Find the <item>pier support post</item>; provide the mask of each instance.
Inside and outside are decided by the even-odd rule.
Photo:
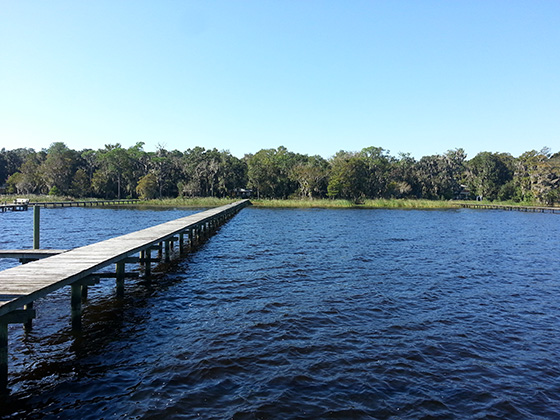
[[[82,324],[81,320],[82,310],[82,288],[81,284],[77,283],[73,283],[71,286],[71,318],[72,328],[75,332],[81,330]]]
[[[188,249],[190,252],[193,248],[193,235],[194,230],[191,228],[189,229],[188,230]]]
[[[34,309],[24,309],[22,310],[15,310],[0,317],[0,394],[7,393],[8,391],[7,387],[8,383],[8,325],[18,323],[26,323],[37,315]]]
[[[184,253],[184,248],[183,250],[184,244],[184,232],[181,232],[179,235],[179,255],[183,255]]]
[[[24,326],[24,330],[27,332],[31,331],[32,327],[32,319],[34,318],[30,318],[22,325]],[[23,309],[26,311],[33,311],[33,306],[34,306],[33,302],[28,303],[30,304],[24,305]]]
[[[34,206],[33,221],[33,248],[35,249],[39,249],[40,247],[40,206]]]
[[[81,290],[81,295],[82,301],[87,301],[88,295],[88,285],[82,285]]]
[[[146,260],[145,267],[145,275],[146,277],[150,277],[151,275],[151,249],[149,248],[145,250],[145,254],[144,255]]]
[[[75,285],[79,288],[80,288],[81,299],[82,303],[87,301],[88,295],[89,286],[92,286],[99,283],[99,277],[95,276],[90,276],[75,283]],[[77,299],[78,292],[77,290],[76,293],[76,297]]]
[[[169,239],[164,241],[165,253],[165,262],[168,263],[170,262],[170,256],[171,248]]]
[[[0,320],[0,394],[7,392],[8,378],[8,324]]]
[[[125,267],[125,263],[123,262],[117,262],[116,265],[116,289],[117,297],[123,297],[124,295],[124,287]]]
[[[159,249],[158,247],[158,252],[157,256],[160,261],[162,258],[162,244],[160,241],[158,244]]]

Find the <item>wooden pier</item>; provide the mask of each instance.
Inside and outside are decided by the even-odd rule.
[[[16,199],[11,203],[0,203],[0,212],[15,211],[24,211],[28,210],[29,204],[29,200],[25,199]]]
[[[527,206],[505,205],[500,205],[477,203],[461,203],[460,206],[464,208],[481,209],[492,209],[512,211],[532,212],[551,213],[560,213],[560,207],[547,207]]]
[[[25,199],[17,199],[12,203],[0,203],[0,212],[15,211],[26,211],[30,207],[56,208],[65,207],[83,207],[106,206],[130,204],[136,204],[142,201],[138,199],[101,200],[73,201],[47,202],[31,202]]]
[[[131,276],[124,268],[127,263],[140,263],[145,276],[150,276],[152,262],[169,262],[172,257],[173,244],[178,242],[178,254],[182,255],[186,248],[196,245],[199,241],[207,237],[244,207],[250,205],[250,200],[242,200],[234,203],[198,213],[135,232],[71,250],[44,250],[51,256],[45,257],[40,250],[8,251],[3,255],[23,259],[40,259],[0,272],[0,393],[7,392],[8,378],[8,324],[21,323],[28,329],[36,315],[33,302],[65,286],[71,286],[70,314],[73,328],[79,330],[81,326],[81,311],[82,297],[87,296],[87,288],[98,283],[100,278],[107,277],[116,278],[116,296],[124,294],[124,279]],[[99,273],[99,270],[115,263],[115,273]],[[157,251],[157,257],[152,259],[152,251]]]
[[[98,200],[76,201],[49,202],[30,202],[28,206],[37,206],[45,208],[72,207],[82,207],[105,206],[117,205],[130,204],[136,204],[142,201],[138,199],[119,199],[117,200]]]

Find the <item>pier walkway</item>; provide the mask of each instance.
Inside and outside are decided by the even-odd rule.
[[[117,282],[117,295],[124,293],[124,278],[138,273],[125,273],[125,263],[141,263],[145,277],[150,275],[152,262],[169,262],[171,258],[173,243],[177,241],[180,255],[186,246],[195,245],[243,208],[251,204],[249,200],[242,200],[231,204],[208,210],[135,232],[71,250],[54,250],[53,255],[0,272],[0,393],[7,389],[8,377],[8,324],[21,323],[30,329],[32,320],[36,315],[33,306],[33,302],[65,286],[71,285],[71,316],[73,329],[81,329],[81,298],[87,296],[87,287],[98,283],[100,277],[114,277]],[[24,259],[30,256],[27,251],[8,251],[14,255],[4,255]],[[99,270],[112,264],[116,265],[115,273],[99,273]],[[151,253],[154,249],[158,253],[157,258],[152,258]]]
[[[85,207],[102,206],[106,206],[128,204],[136,204],[142,201],[138,199],[117,199],[115,200],[97,200],[75,201],[46,202],[29,202],[29,206],[32,207],[37,206],[45,208],[70,207]]]
[[[460,203],[461,207],[465,208],[482,209],[492,209],[514,211],[530,212],[553,213],[560,213],[560,207],[547,207],[527,206],[505,205],[486,204],[480,203]]]
[[[17,199],[12,203],[0,203],[0,212],[15,211],[26,211],[30,207],[56,208],[61,207],[82,207],[105,206],[129,204],[136,204],[142,201],[138,199],[99,200],[73,201],[47,202],[31,202],[26,199]]]

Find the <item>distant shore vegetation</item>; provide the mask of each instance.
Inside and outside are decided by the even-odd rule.
[[[180,205],[190,202],[192,206],[209,207],[234,198],[249,197],[256,206],[279,207],[355,207],[422,208],[454,207],[453,200],[478,200],[528,204],[553,205],[560,200],[560,152],[554,154],[548,149],[528,151],[517,157],[505,153],[481,152],[468,161],[463,149],[450,150],[442,154],[425,156],[418,160],[407,154],[391,155],[388,150],[378,147],[368,147],[358,151],[340,151],[329,159],[295,153],[281,146],[275,149],[263,149],[239,159],[227,151],[197,147],[184,151],[170,150],[160,147],[154,152],[144,151],[142,142],[126,149],[117,143],[98,150],[88,149],[75,151],[58,141],[42,151],[25,148],[0,151],[0,194],[34,195],[78,199],[85,197],[103,199],[139,198],[157,205]]]

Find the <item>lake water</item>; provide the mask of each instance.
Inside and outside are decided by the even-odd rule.
[[[36,303],[38,317],[31,332],[25,335],[20,325],[10,326],[10,398],[1,402],[0,417],[17,419],[355,419],[560,419],[560,215],[478,210],[421,211],[385,210],[289,210],[246,208],[201,247],[149,283],[141,279],[127,280],[124,299],[115,297],[113,279],[92,288],[84,310],[82,333],[71,332],[69,292],[66,288]],[[42,247],[71,248],[181,217],[195,210],[65,209],[42,210]],[[1,249],[32,247],[32,212],[0,214]]]

